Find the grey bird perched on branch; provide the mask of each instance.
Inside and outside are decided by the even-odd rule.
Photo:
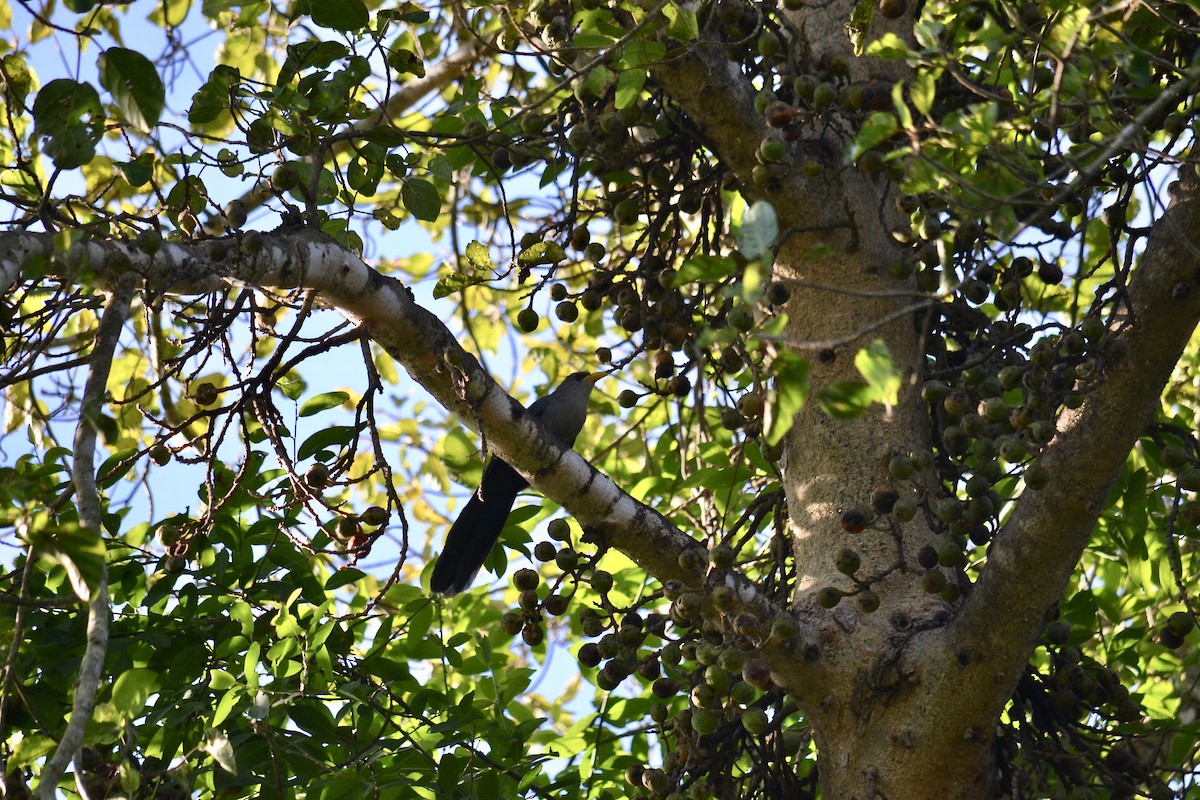
[[[529,485],[527,480],[501,458],[493,457],[485,469],[479,488],[472,496],[447,534],[445,545],[431,575],[430,588],[434,593],[452,596],[466,589],[472,582],[499,538],[518,494]],[[578,372],[568,376],[552,393],[535,401],[528,409],[563,446],[572,447],[586,419],[588,400],[594,384],[607,373]]]

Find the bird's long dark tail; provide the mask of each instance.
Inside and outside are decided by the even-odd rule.
[[[447,534],[445,545],[431,575],[430,588],[435,593],[452,596],[468,588],[499,538],[518,493],[528,485],[527,481],[504,461],[493,458],[484,472],[480,490],[472,496]]]

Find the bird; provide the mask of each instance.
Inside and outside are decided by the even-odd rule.
[[[529,485],[527,480],[511,466],[500,458],[493,456],[484,471],[480,484],[449,530],[443,550],[434,567],[430,581],[431,593],[451,597],[467,589],[471,584],[500,536],[518,494]],[[528,409],[564,447],[572,447],[586,419],[588,400],[595,383],[607,372],[577,372],[568,376],[552,393],[536,400]]]

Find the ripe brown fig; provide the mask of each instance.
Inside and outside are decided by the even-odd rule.
[[[1058,264],[1044,260],[1038,268],[1038,277],[1045,283],[1049,285],[1056,285],[1062,282],[1064,276],[1062,268]]]
[[[524,568],[516,571],[513,576],[513,585],[518,589],[522,591],[530,591],[536,589],[540,581],[540,576],[537,571],[529,568]]]
[[[852,508],[843,512],[840,519],[840,523],[843,530],[849,533],[861,533],[868,526],[870,521],[868,516],[863,510],[856,508]]]
[[[582,667],[592,668],[598,666],[601,660],[599,649],[597,644],[593,642],[589,642],[582,645],[578,652],[578,659]]]
[[[512,160],[510,152],[507,147],[496,147],[491,154],[491,160],[493,165],[497,171],[503,172],[509,169],[512,165]]]
[[[766,298],[769,304],[773,306],[781,306],[786,304],[790,298],[791,291],[787,284],[779,281],[774,281],[768,287],[766,293]]]
[[[781,128],[785,126],[793,120],[795,116],[795,111],[788,103],[777,100],[769,103],[766,108],[764,116],[768,125],[774,128]]]
[[[1052,644],[1060,646],[1065,645],[1069,642],[1072,631],[1072,626],[1068,622],[1061,620],[1050,623],[1045,632],[1045,639]]]
[[[899,498],[899,493],[892,487],[885,484],[877,486],[872,492],[871,499],[872,509],[878,514],[890,514]]]
[[[540,318],[536,311],[530,308],[525,308],[517,315],[517,323],[521,330],[525,332],[533,332],[538,326]]]
[[[756,688],[765,690],[771,686],[771,676],[770,669],[766,662],[761,659],[753,658],[745,662],[742,671],[742,679],[748,684]]]
[[[342,542],[348,542],[359,534],[360,531],[358,519],[349,517],[340,517],[335,528],[335,538]]]
[[[571,323],[577,320],[579,315],[578,308],[574,302],[567,300],[557,304],[555,308],[555,315],[563,322]]]
[[[329,470],[326,464],[320,463],[315,463],[309,467],[305,474],[305,481],[308,486],[313,489],[321,489],[328,485],[329,477]]]
[[[535,622],[528,622],[522,629],[521,633],[523,641],[528,645],[532,646],[536,646],[542,643],[545,638],[545,632],[541,625]]]
[[[1182,637],[1187,635],[1196,626],[1193,617],[1187,612],[1183,611],[1179,611],[1171,614],[1168,619],[1167,626],[1172,632]]]
[[[520,612],[514,611],[508,611],[503,614],[500,622],[502,630],[509,636],[514,636],[519,633],[524,623],[524,616]]]
[[[198,385],[194,391],[193,398],[197,405],[204,407],[210,406],[217,402],[219,393],[217,388],[213,383],[206,382]]]

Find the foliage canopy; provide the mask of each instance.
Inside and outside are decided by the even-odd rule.
[[[0,471],[5,654],[0,730],[7,797],[76,792],[90,797],[295,796],[835,798],[878,789],[889,796],[1165,798],[1194,791],[1200,738],[1193,601],[1200,519],[1196,322],[1200,317],[1193,161],[1200,19],[1187,1],[1107,6],[1061,0],[820,2],[534,0],[503,4],[352,1],[17,4],[0,0],[0,279],[5,423]],[[619,521],[591,496],[558,488],[501,422],[476,358],[529,399],[584,364],[611,365],[579,450],[642,507]],[[483,470],[481,446],[465,421],[575,514],[537,497],[519,506],[489,563],[491,584],[441,604],[420,588],[444,528]],[[943,774],[935,786],[902,753]]]

